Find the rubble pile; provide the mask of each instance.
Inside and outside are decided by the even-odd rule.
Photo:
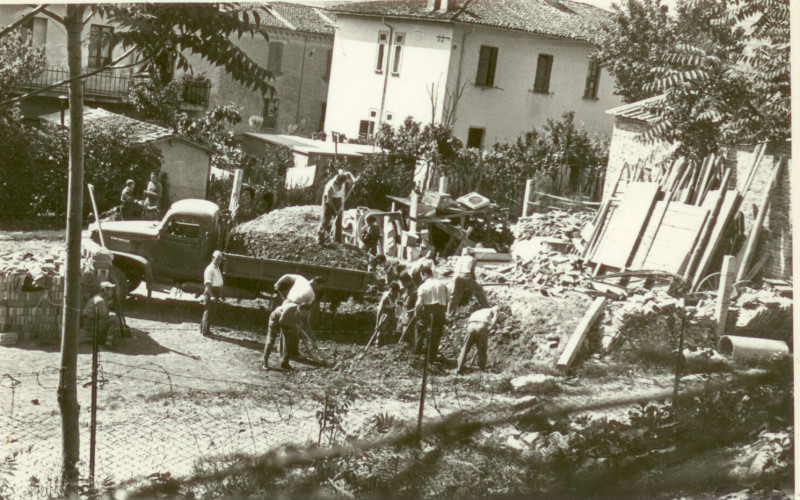
[[[330,242],[323,245],[317,245],[317,232],[320,220],[320,206],[313,205],[289,207],[272,211],[246,223],[239,225],[232,231],[228,247],[229,252],[263,258],[302,262],[310,264],[359,270],[366,270],[368,266],[368,257],[365,252],[353,246]]]
[[[609,351],[622,339],[629,340],[633,337],[638,337],[640,333],[651,335],[667,337],[680,327],[681,318],[682,314],[680,300],[669,295],[665,288],[652,290],[641,289],[635,290],[625,301],[609,303],[604,318],[603,327],[602,350]],[[641,327],[660,320],[665,319],[670,331],[658,331],[648,332]]]
[[[732,302],[728,311],[728,325],[726,329],[728,333],[767,338],[786,341],[790,346],[792,341],[793,315],[793,299],[782,297],[778,291],[766,288],[760,289],[752,289],[748,288],[742,290]],[[716,307],[716,297],[700,301],[697,306],[695,316],[713,320]]]
[[[37,252],[24,250],[16,252],[3,258],[0,262],[0,276],[8,276],[22,274],[30,274],[35,280],[45,276],[58,276],[63,273],[65,256],[63,250],[58,247],[54,246],[48,249]]]
[[[534,237],[553,237],[568,241],[575,231],[581,231],[587,223],[591,222],[594,217],[595,212],[576,212],[572,213],[561,210],[550,210],[545,213],[535,213],[529,216],[521,218],[512,229],[515,241],[529,240]]]

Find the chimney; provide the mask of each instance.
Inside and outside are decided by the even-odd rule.
[[[448,0],[427,0],[426,11],[428,12],[447,12],[448,8]]]

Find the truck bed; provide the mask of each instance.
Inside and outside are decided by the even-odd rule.
[[[222,272],[225,277],[240,282],[257,282],[265,287],[273,284],[285,274],[298,274],[310,279],[318,275],[324,279],[324,289],[338,291],[356,295],[366,292],[368,284],[373,280],[370,272],[273,259],[267,259],[228,253],[224,253]]]

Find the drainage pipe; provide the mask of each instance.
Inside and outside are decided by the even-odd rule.
[[[790,355],[788,346],[785,342],[776,340],[749,337],[733,336],[727,335],[720,338],[716,349],[722,354],[731,356],[735,358],[771,357],[776,356],[786,356]]]

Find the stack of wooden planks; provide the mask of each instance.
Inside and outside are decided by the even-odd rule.
[[[628,175],[624,181],[622,172],[611,193],[602,204],[593,220],[582,232],[585,244],[582,256],[585,263],[594,264],[594,275],[609,271],[626,271],[643,270],[664,271],[682,276],[695,289],[710,272],[726,230],[735,219],[743,198],[741,194],[748,190],[764,155],[765,145],[756,146],[754,159],[741,192],[730,185],[732,169],[725,166],[722,157],[712,154],[696,166],[679,157],[661,169],[650,169],[647,182],[644,175]],[[741,280],[753,274],[750,265],[765,213],[783,161],[774,166],[770,180],[759,207],[759,216],[737,259],[739,265],[737,279]]]

